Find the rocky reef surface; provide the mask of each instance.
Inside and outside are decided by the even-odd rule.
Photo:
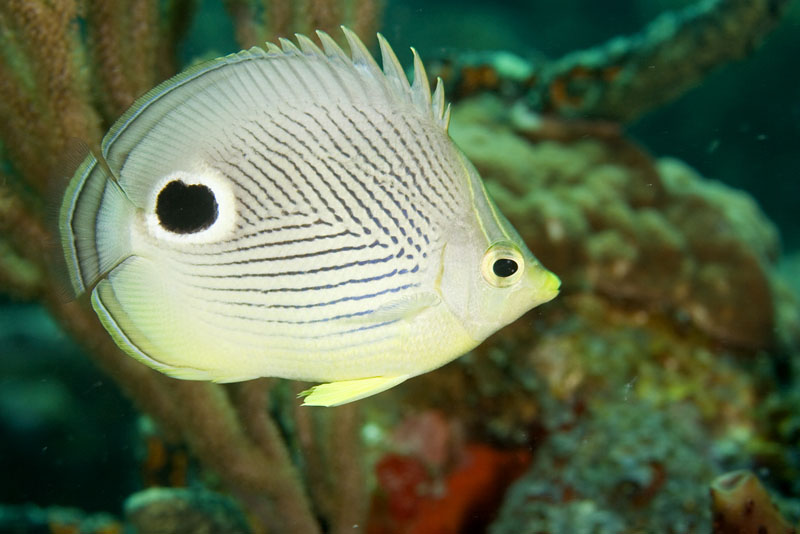
[[[384,420],[390,406],[401,406],[398,416],[409,422],[434,413],[448,444],[447,461],[420,460],[449,489],[446,464],[457,472],[470,459],[475,442],[489,444],[508,461],[522,457],[524,468],[498,509],[481,519],[491,533],[520,532],[711,532],[724,506],[708,495],[710,482],[730,469],[753,469],[787,497],[795,494],[797,459],[791,444],[796,432],[797,358],[797,297],[778,273],[779,244],[776,230],[748,195],[702,177],[682,162],[667,158],[656,160],[623,136],[573,132],[568,138],[542,140],[541,122],[518,117],[496,97],[484,96],[458,103],[450,132],[487,181],[489,191],[541,261],[563,278],[561,297],[496,334],[470,355],[374,400]],[[426,447],[436,448],[430,423],[417,430],[424,447],[412,448],[411,458],[426,458]],[[798,501],[780,498],[782,509],[797,521]],[[407,528],[379,532],[426,532],[417,514]],[[790,525],[776,513],[763,520],[765,528]],[[452,522],[449,532],[461,532],[469,520],[466,504],[461,522]],[[429,489],[426,499],[456,499]],[[509,472],[504,462],[493,462],[498,473]],[[747,489],[763,501],[766,492]],[[391,495],[392,481],[380,486]]]

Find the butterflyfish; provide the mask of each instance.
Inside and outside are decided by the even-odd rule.
[[[242,51],[191,68],[147,92],[116,122],[101,142],[100,155],[88,155],[69,182],[59,213],[61,241],[74,293],[90,293],[91,305],[123,352],[173,378],[230,382],[269,376],[323,383],[303,393],[306,405],[337,405],[369,396],[441,366],[474,348],[489,335],[557,294],[560,280],[540,264],[490,198],[477,172],[448,135],[449,112],[440,79],[432,95],[422,60],[413,49],[413,84],[385,39],[378,34],[382,69],[354,33],[343,27],[349,55],[325,32],[316,32],[321,46],[304,36]]]

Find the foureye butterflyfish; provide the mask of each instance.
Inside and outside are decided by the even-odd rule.
[[[192,68],[159,85],[136,101],[103,138],[100,156],[89,155],[75,173],[64,196],[59,219],[62,244],[75,294],[90,293],[93,308],[117,344],[130,356],[172,377],[224,383],[268,376],[324,383],[304,392],[307,405],[338,405],[371,395],[441,366],[470,350],[495,331],[558,294],[559,278],[541,266],[490,198],[476,170],[448,136],[449,113],[440,79],[432,95],[423,64],[413,48],[413,85],[388,44],[379,34],[382,70],[353,32],[343,29],[351,52],[348,56],[327,33],[317,32],[321,47],[305,36],[235,53]]]

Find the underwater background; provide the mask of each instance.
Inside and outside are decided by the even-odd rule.
[[[268,2],[195,0],[94,2],[4,0],[0,7],[0,304],[0,532],[263,532],[476,533],[793,532],[800,519],[800,189],[800,4],[795,0],[485,2],[415,1]],[[432,76],[442,76],[453,108],[450,134],[483,175],[488,189],[537,257],[563,280],[562,295],[497,333],[469,355],[375,397],[333,409],[300,408],[295,397],[306,385],[267,379],[225,386],[176,381],[152,372],[120,353],[85,303],[65,300],[52,265],[48,205],[71,138],[96,142],[133,99],[183,67],[279,36],[320,27],[335,36],[344,22],[374,48],[374,31],[382,31],[408,68],[414,45]]]

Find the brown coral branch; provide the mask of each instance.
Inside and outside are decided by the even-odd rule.
[[[10,244],[0,236],[0,290],[15,298],[29,300],[39,296],[43,282],[43,273],[36,264],[27,260],[16,252]]]
[[[0,55],[0,120],[3,124],[5,132],[3,139],[4,148],[13,163],[21,173],[34,177],[46,176],[49,168],[47,155],[50,150],[50,131],[46,115],[48,110],[36,105],[35,92],[23,81],[21,73],[16,72],[7,57]],[[10,22],[3,17],[0,21],[0,31],[9,32]],[[42,143],[30,143],[28,139],[42,139]]]
[[[332,515],[330,516],[331,530],[332,534],[341,534],[353,532],[355,525],[363,525],[366,517],[368,499],[363,468],[361,445],[359,431],[361,424],[361,412],[359,404],[353,403],[331,409],[332,420],[329,432],[329,476],[330,486],[328,490],[333,497]]]
[[[125,50],[122,39],[126,33],[124,27],[126,4],[119,2],[108,2],[101,0],[87,0],[87,24],[90,41],[90,49],[96,82],[98,86],[98,95],[105,122],[110,123],[132,104],[136,95],[136,89],[127,76]]]
[[[167,8],[166,22],[162,28],[159,23],[159,2],[155,0],[128,0],[117,2],[107,2],[100,0],[88,0],[86,17],[94,75],[98,89],[97,94],[106,123],[113,122],[139,97],[161,80],[175,72],[175,36],[181,36],[185,31],[192,14],[193,1],[171,2]]]
[[[318,513],[326,519],[332,533],[351,532],[355,525],[363,525],[366,514],[367,488],[365,484],[359,431],[361,422],[360,406],[356,403],[322,410],[295,405],[294,416],[297,445],[302,454],[308,488],[312,496]],[[293,392],[297,395],[305,388],[301,383],[293,383]]]
[[[329,34],[336,35],[338,27],[343,19],[343,7],[339,1],[335,0],[318,1],[309,1],[308,10],[308,16],[306,33],[310,33],[317,29],[324,31]]]
[[[31,63],[32,72],[35,82],[35,86],[52,111],[69,109],[73,78],[69,53],[69,40],[67,35],[70,22],[75,16],[75,2],[65,1],[47,5],[40,1],[7,0],[4,4],[3,11],[18,34],[28,57],[36,56],[39,50],[46,50],[47,54],[41,54],[42,59]]]
[[[318,528],[299,479],[277,430],[266,412],[264,383],[260,381],[241,386],[240,404],[238,413],[221,386],[208,383],[174,380],[154,371],[123,354],[105,332],[94,314],[79,301],[66,302],[53,296],[58,292],[50,290],[48,300],[50,309],[62,325],[84,344],[100,367],[112,376],[143,411],[154,417],[168,440],[175,441],[180,437],[188,443],[202,464],[216,472],[228,487],[249,509],[255,521],[277,531],[317,533]]]
[[[224,5],[232,19],[234,26],[236,40],[240,47],[245,48],[249,48],[255,45],[259,44],[260,36],[262,32],[257,23],[257,17],[253,3],[249,0],[225,0]]]
[[[178,69],[177,50],[177,44],[182,41],[188,30],[197,7],[198,0],[167,0],[164,9],[160,27],[161,37],[156,53],[156,80],[163,80],[175,73]]]
[[[383,0],[352,0],[352,7],[351,20],[352,30],[359,35],[367,46],[371,46],[375,41],[375,36],[380,24],[381,17],[385,6]]]
[[[293,13],[292,6],[292,2],[288,0],[264,0],[267,32],[265,39],[274,40],[280,37],[290,37],[291,26]]]
[[[613,40],[596,48],[572,53],[544,68],[529,97],[536,108],[569,116],[584,116],[626,121],[631,121],[648,111],[676,98],[701,81],[713,69],[732,60],[743,58],[754,49],[766,34],[777,24],[789,0],[718,0],[699,2],[680,11],[664,13],[638,34]]]
[[[481,92],[493,92],[515,97],[523,97],[527,107],[535,112],[556,115],[561,118],[629,122],[678,97],[701,82],[715,68],[748,55],[777,24],[790,0],[700,0],[683,10],[665,12],[639,33],[625,37],[618,37],[590,49],[573,52],[557,60],[509,60],[508,54],[487,52],[463,54],[430,66],[431,79],[440,76],[445,81],[448,93],[454,101]]]
[[[46,191],[50,177],[58,166],[69,140],[75,138],[90,140],[99,135],[98,118],[89,105],[89,98],[77,72],[77,63],[81,54],[74,54],[76,5],[72,1],[56,2],[52,4],[36,1],[10,0],[0,4],[0,29],[19,45],[16,51],[8,52],[0,58],[0,118],[4,119],[8,129],[3,136],[3,140],[18,171],[25,175],[26,181],[41,193]],[[23,55],[12,64],[9,52]],[[24,80],[26,74],[31,75],[30,84]]]
[[[304,407],[295,403],[293,412],[295,424],[294,436],[303,459],[306,482],[316,507],[322,516],[329,516],[332,505],[332,498],[327,483],[325,453],[325,441],[319,438],[317,414],[316,410]],[[295,397],[307,388],[298,382],[291,382],[292,390]]]
[[[157,50],[159,49],[161,34],[158,21],[159,13],[159,4],[157,0],[135,0],[129,6],[130,19],[128,25],[128,35],[124,44],[126,48],[126,57],[128,61],[129,78],[135,98],[143,94],[161,80],[156,75]]]
[[[242,421],[244,430],[248,435],[266,455],[289,460],[289,456],[282,442],[280,433],[269,415],[269,406],[268,399],[270,390],[275,380],[270,378],[262,378],[231,385],[230,388],[233,392],[233,402],[239,417]]]
[[[167,441],[187,441],[202,465],[218,473],[225,486],[245,505],[257,530],[316,533],[320,530],[299,476],[268,406],[269,381],[261,380],[232,387],[174,380],[154,371],[122,353],[103,328],[85,296],[69,302],[49,271],[54,236],[44,221],[43,205],[48,182],[73,136],[96,146],[100,137],[100,117],[110,124],[139,94],[173,71],[176,45],[186,29],[195,0],[171,0],[159,25],[159,3],[155,0],[108,2],[86,0],[81,14],[73,0],[60,2],[9,0],[0,4],[0,120],[4,120],[2,149],[14,160],[13,177],[3,175],[0,187],[0,283],[19,296],[39,296],[66,330],[82,343],[97,364],[113,378],[142,411],[154,417]],[[277,32],[301,23],[290,2],[275,2],[270,27]],[[334,465],[323,462],[322,468],[335,470],[348,488],[355,487],[354,473],[348,483],[343,472],[359,459],[353,454]],[[332,522],[339,524],[356,520],[361,508],[345,499],[346,504]],[[343,418],[339,431],[355,436],[356,418]],[[333,25],[336,17],[343,16],[340,9],[316,13]],[[343,435],[330,437],[345,451],[354,451]],[[88,45],[76,27],[79,16],[84,16]],[[85,73],[90,70],[94,76],[92,97]],[[358,489],[347,489],[346,495],[356,496]]]
[[[49,230],[42,221],[41,207],[31,195],[25,193],[20,184],[0,172],[0,289],[5,289],[19,298],[40,298],[46,291],[48,270],[42,263],[42,258],[50,258],[55,251],[55,244]]]
[[[172,386],[176,401],[182,408],[182,428],[191,447],[203,463],[218,473],[221,478],[245,504],[262,507],[267,500],[269,505],[260,519],[266,528],[276,532],[300,532],[312,534],[319,531],[308,500],[286,452],[273,441],[269,451],[261,450],[246,434],[238,421],[236,411],[220,385],[175,380]],[[254,387],[262,385],[257,382]]]

